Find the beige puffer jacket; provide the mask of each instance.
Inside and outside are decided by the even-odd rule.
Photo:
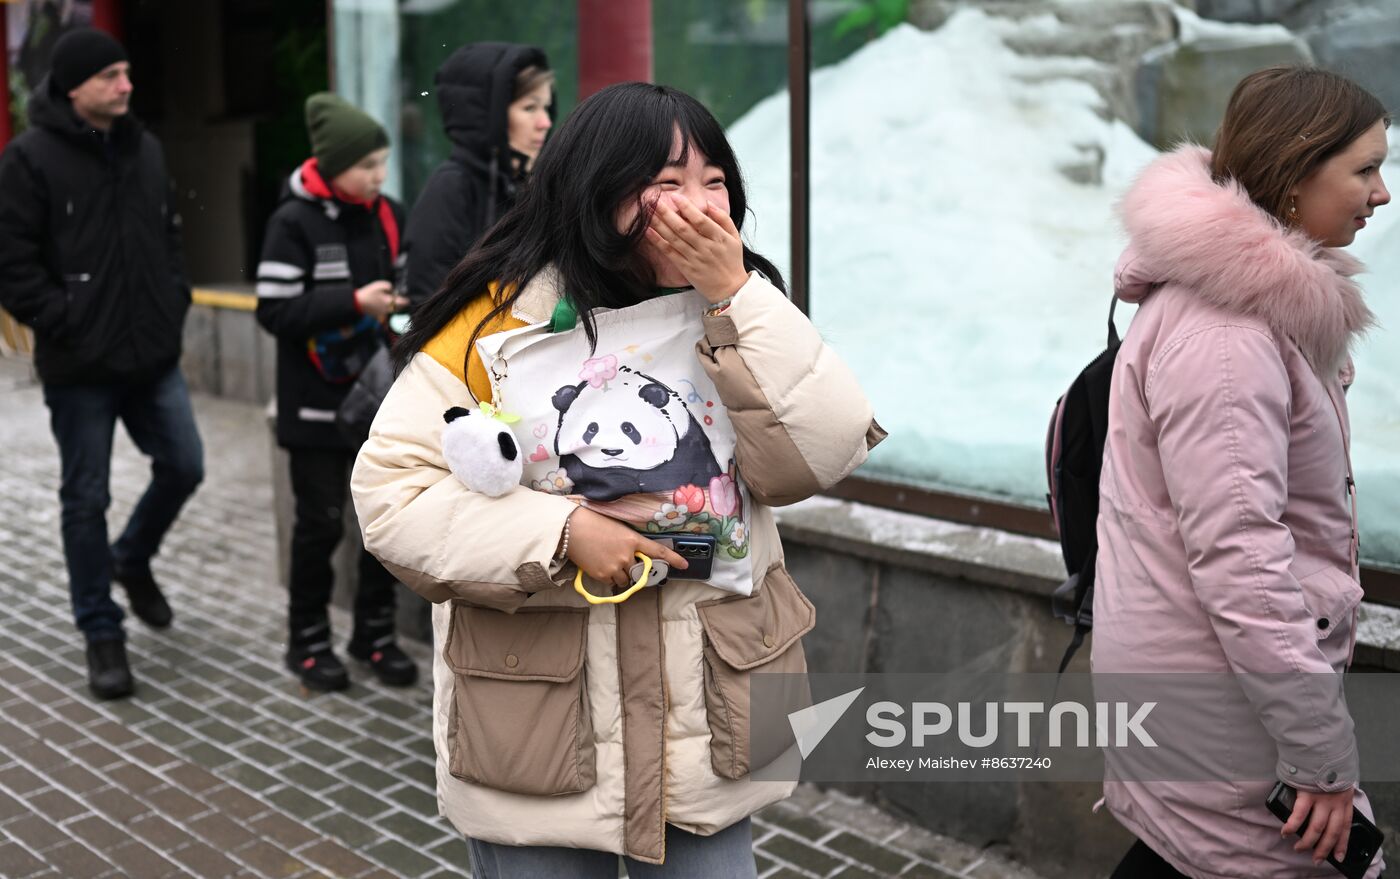
[[[520,487],[497,499],[471,493],[448,471],[439,442],[446,408],[472,403],[463,369],[468,338],[485,307],[470,308],[411,361],[386,398],[353,470],[352,491],[366,547],[407,585],[434,602],[434,732],[440,809],[465,835],[513,845],[551,845],[607,850],[652,863],[664,863],[665,824],[707,836],[790,794],[793,783],[748,781],[749,773],[778,755],[749,753],[749,674],[753,671],[801,673],[807,669],[800,638],[815,625],[815,611],[784,569],[782,548],[769,505],[793,503],[835,484],[859,466],[883,435],[854,377],[799,310],[765,279],[754,274],[721,315],[707,317],[697,355],[716,386],[738,434],[736,458],[755,502],[751,514],[754,595],[740,597],[697,582],[677,581],[639,592],[623,604],[591,607],[569,587],[575,569],[551,562],[573,501]],[[546,320],[560,297],[552,274],[544,273],[526,288],[502,329]]]

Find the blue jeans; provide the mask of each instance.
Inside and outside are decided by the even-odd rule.
[[[750,818],[745,818],[711,836],[704,837],[667,825],[665,864],[655,865],[624,857],[629,879],[754,879],[756,872]],[[468,838],[473,879],[556,879],[561,876],[576,879],[617,879],[619,855],[595,850],[542,846],[515,846],[496,844]]]
[[[61,459],[61,528],[76,627],[91,641],[123,637],[121,608],[111,598],[112,564],[128,570],[146,567],[183,505],[203,479],[203,451],[183,377],[177,366],[159,376],[138,384],[44,386],[44,394]],[[119,418],[133,441],[152,462],[152,478],[116,544],[109,548],[106,514],[110,501],[109,484],[114,429]]]

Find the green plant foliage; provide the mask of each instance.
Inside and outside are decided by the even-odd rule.
[[[27,109],[30,89],[22,72],[12,67],[9,71],[7,86],[9,91],[11,123],[11,131],[13,136],[17,136],[25,130],[28,124]]]
[[[840,39],[850,33],[866,29],[869,39],[876,38],[906,20],[908,16],[909,0],[861,0],[861,5],[841,17],[832,28],[833,39]]]
[[[875,8],[872,2],[868,2],[863,5],[852,10],[836,22],[833,31],[833,36],[839,39],[847,34],[859,29],[868,27],[875,21]]]
[[[909,0],[874,0],[877,11],[877,16],[881,34],[903,22],[907,19],[909,11]]]
[[[274,48],[273,63],[278,88],[275,93],[276,104],[265,108],[254,129],[254,150],[253,213],[258,232],[250,237],[250,248],[257,247],[265,221],[279,201],[281,192],[291,171],[309,155],[310,148],[304,122],[303,103],[307,95],[328,89],[328,51],[324,5],[287,3],[275,6],[275,29],[279,36]],[[257,252],[250,250],[249,261],[257,260]]]
[[[288,21],[276,45],[274,59],[277,81],[285,86],[277,91],[282,98],[266,119],[258,123],[258,168],[266,168],[275,175],[275,185],[280,188],[280,182],[294,167],[309,155],[309,142],[305,131],[303,102],[308,95],[328,88],[328,48],[324,24]]]

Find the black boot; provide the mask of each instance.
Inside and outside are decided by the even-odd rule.
[[[123,568],[114,561],[112,565],[112,577],[125,589],[131,610],[136,617],[152,628],[161,629],[169,627],[173,619],[173,612],[154,578],[148,564]]]
[[[357,622],[356,629],[347,649],[350,656],[368,665],[377,679],[387,686],[398,687],[408,687],[416,682],[418,675],[417,664],[397,646],[394,633],[394,621],[392,615],[369,623]]]
[[[124,641],[119,638],[90,641],[87,646],[88,684],[93,695],[100,700],[110,700],[128,697],[133,693],[134,683],[129,666]]]
[[[417,681],[418,670],[415,662],[398,647],[391,637],[387,643],[380,647],[362,648],[353,643],[349,646],[348,651],[353,658],[368,664],[374,675],[385,685],[395,687],[409,687]]]
[[[348,689],[350,682],[348,673],[344,665],[331,649],[331,630],[328,622],[320,622],[292,630],[285,660],[288,668],[296,675],[307,689],[320,692],[338,691]]]

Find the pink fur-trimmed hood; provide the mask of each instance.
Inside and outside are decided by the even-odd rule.
[[[1286,229],[1256,204],[1235,181],[1220,186],[1211,178],[1209,150],[1188,144],[1153,161],[1123,198],[1118,208],[1131,241],[1115,271],[1115,287],[1121,300],[1139,302],[1163,283],[1185,286],[1211,305],[1264,321],[1272,330],[1297,344],[1318,375],[1334,375],[1346,364],[1351,338],[1375,322],[1352,276],[1364,270],[1360,262],[1337,248],[1323,247],[1301,231]]]

